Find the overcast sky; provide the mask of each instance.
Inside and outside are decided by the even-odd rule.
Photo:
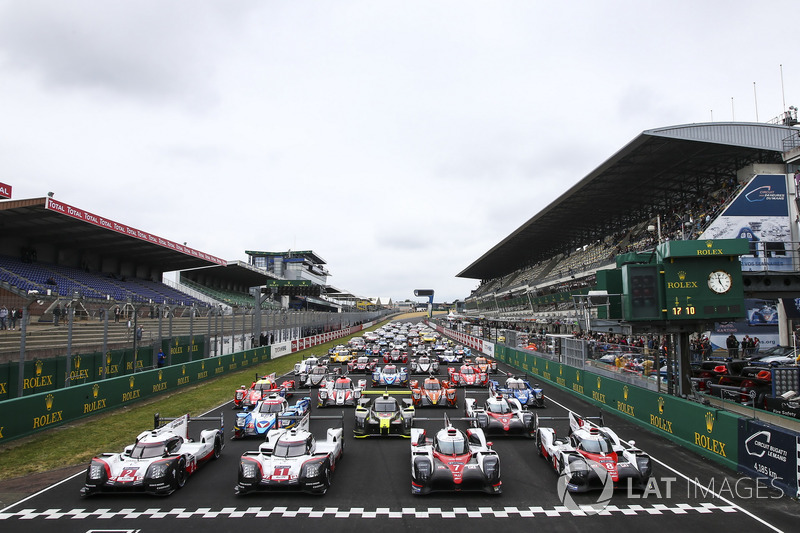
[[[437,302],[467,297],[479,282],[454,277],[645,129],[715,120],[766,121],[781,113],[784,105],[799,105],[800,67],[792,22],[798,3],[786,1],[436,1],[337,1],[0,0],[0,182],[12,185],[15,199],[40,197],[53,190],[55,199],[228,260],[246,260],[245,250],[313,250],[329,263],[331,285],[367,297],[413,298],[415,288],[434,288]]]

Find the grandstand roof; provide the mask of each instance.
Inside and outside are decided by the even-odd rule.
[[[230,282],[244,285],[250,287],[255,287],[264,285],[270,280],[280,278],[265,271],[249,265],[241,261],[232,261],[224,266],[218,265],[202,267],[180,272],[185,275],[190,279],[196,279],[203,275],[208,275],[208,277],[222,281]]]
[[[45,243],[60,247],[67,246],[85,253],[93,253],[139,264],[147,264],[164,272],[226,263],[220,259],[179,244],[87,212],[48,198],[0,201],[0,226],[4,235],[35,243]]]
[[[782,163],[783,141],[799,130],[781,125],[753,123],[703,123],[667,127],[644,131],[593,171],[458,274],[458,278],[493,279],[567,251],[596,241],[693,198],[712,187],[716,188],[750,163]]]

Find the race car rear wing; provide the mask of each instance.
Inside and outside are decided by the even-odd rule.
[[[154,413],[154,431],[159,432],[167,430],[181,436],[186,440],[189,440],[188,433],[188,426],[190,421],[199,422],[219,422],[219,427],[221,431],[224,427],[224,421],[222,412],[218,417],[197,417],[191,418],[188,413],[178,417],[163,417],[158,413]]]

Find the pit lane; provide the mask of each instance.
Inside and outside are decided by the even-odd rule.
[[[103,495],[83,500],[78,492],[83,485],[83,472],[0,512],[3,531],[83,531],[96,530],[182,531],[192,527],[198,532],[223,530],[264,526],[292,528],[297,531],[351,531],[354,526],[401,532],[416,527],[435,527],[450,531],[472,526],[493,528],[543,528],[548,531],[571,531],[598,527],[620,531],[639,531],[655,525],[661,530],[675,528],[684,531],[792,531],[798,503],[762,488],[757,491],[753,483],[611,414],[604,414],[605,422],[624,440],[632,440],[655,459],[653,491],[640,493],[618,490],[608,502],[597,502],[598,494],[574,495],[574,504],[595,506],[587,512],[563,502],[557,491],[557,476],[548,462],[539,457],[531,439],[490,437],[501,460],[503,494],[495,497],[481,493],[436,493],[421,497],[410,494],[410,447],[408,439],[352,438],[353,408],[312,408],[312,431],[322,440],[329,420],[313,422],[313,414],[336,415],[343,412],[346,436],[344,454],[327,495],[320,497],[301,494],[266,494],[234,495],[239,457],[244,451],[258,448],[258,439],[227,440],[221,459],[203,466],[180,491],[164,499],[140,495]],[[554,387],[545,387],[549,407],[538,411],[544,417],[563,417],[569,408],[584,415],[595,416],[598,409]],[[463,391],[459,389],[459,409],[427,408],[417,410],[417,417],[463,416]],[[227,437],[231,436],[235,412],[228,403],[208,415],[223,414]],[[567,421],[546,421],[561,435],[566,435]],[[439,421],[417,421],[431,433],[443,425]],[[487,392],[470,392],[480,400]],[[456,421],[458,427],[466,428],[467,421]],[[316,390],[309,395],[316,406]],[[132,427],[131,438],[142,429]],[[480,522],[468,525],[469,518]]]

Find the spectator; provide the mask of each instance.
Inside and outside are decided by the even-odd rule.
[[[19,316],[18,314],[19,312],[16,308],[12,308],[9,312],[9,329],[14,330],[16,329],[17,320]]]
[[[7,307],[4,305],[0,307],[0,330],[6,330],[7,328],[7,321],[9,312],[8,311]]]
[[[116,306],[114,310],[114,319],[115,323],[118,323],[120,319],[121,313],[119,306]]]
[[[729,357],[734,358],[738,357],[739,347],[740,343],[732,332],[726,340],[726,345],[728,352]]]
[[[61,315],[61,310],[60,306],[57,302],[52,312],[53,314],[53,322],[54,326],[59,326],[60,319]]]
[[[163,349],[159,349],[157,356],[157,365],[159,368],[163,367],[166,363],[166,356],[163,351]]]

